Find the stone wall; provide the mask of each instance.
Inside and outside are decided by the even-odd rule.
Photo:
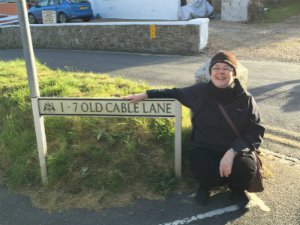
[[[108,51],[138,52],[145,53],[174,54],[180,54],[187,55],[194,54],[198,52],[207,45],[208,31],[208,19],[197,19],[192,21],[174,22],[131,22],[90,23],[76,23],[48,25],[31,25],[31,31],[34,48],[53,49],[95,50]],[[17,26],[0,27],[0,49],[22,48],[19,27]]]

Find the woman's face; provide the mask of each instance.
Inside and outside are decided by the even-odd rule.
[[[234,78],[234,71],[232,67],[225,63],[217,63],[213,65],[211,69],[211,79],[214,85],[219,88],[225,88],[227,87],[233,82]]]

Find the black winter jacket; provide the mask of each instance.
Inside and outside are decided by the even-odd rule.
[[[236,152],[252,150],[250,151],[257,150],[260,145],[261,144],[265,129],[260,123],[261,120],[259,111],[256,103],[252,95],[244,90],[236,78],[231,86],[231,87],[224,89],[216,88],[212,82],[206,83],[198,83],[190,87],[156,90],[149,90],[146,92],[149,98],[175,98],[185,106],[191,109],[192,113],[192,127],[193,125],[192,137],[193,145],[200,148],[203,147],[208,148],[223,153],[232,147]],[[242,135],[237,136],[226,120],[218,107],[218,103],[222,103],[229,116]]]

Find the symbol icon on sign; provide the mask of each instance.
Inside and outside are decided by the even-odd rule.
[[[43,110],[46,112],[55,112],[56,111],[53,103],[45,103],[44,106]]]

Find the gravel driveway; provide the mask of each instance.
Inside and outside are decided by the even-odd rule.
[[[256,60],[264,60],[300,63],[300,15],[297,16],[294,16],[281,23],[269,24],[246,24],[230,22],[224,22],[215,20],[211,20],[209,24],[209,32],[208,45],[205,53],[212,55],[219,50],[229,50],[235,53],[239,59]]]

